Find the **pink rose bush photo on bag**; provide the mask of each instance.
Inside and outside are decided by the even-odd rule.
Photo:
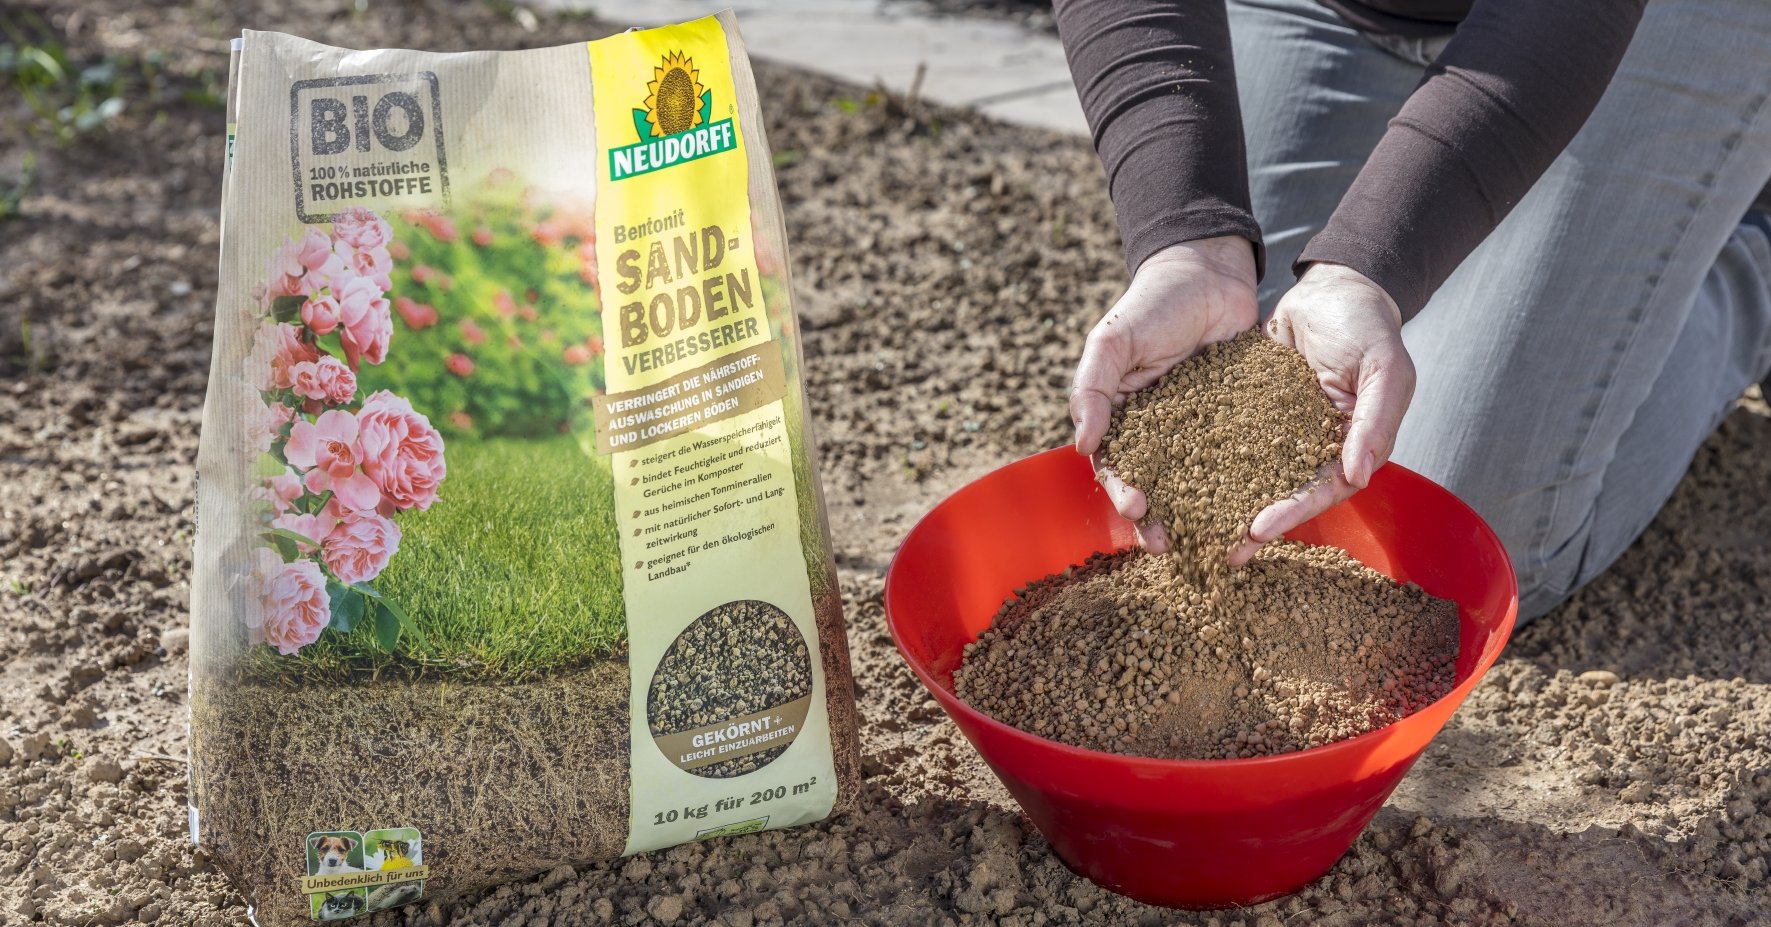
[[[382,217],[366,209],[351,209],[334,222],[329,233],[312,227],[276,252],[268,272],[263,302],[268,310],[256,332],[245,375],[259,390],[263,409],[253,409],[255,464],[263,476],[260,491],[265,547],[256,552],[252,580],[262,607],[247,620],[251,638],[287,657],[318,641],[326,630],[347,635],[366,622],[380,647],[394,652],[403,635],[421,636],[404,608],[371,585],[399,550],[402,533],[394,514],[431,508],[447,472],[442,435],[406,399],[386,390],[359,396],[359,370],[386,361],[393,334],[392,311],[386,288],[390,285],[392,229]]]
[[[198,460],[198,527],[192,580],[190,831],[235,883],[260,927],[331,921],[464,894],[554,868],[817,821],[854,798],[860,781],[855,715],[836,575],[809,436],[783,227],[752,77],[729,15],[560,47],[496,53],[348,52],[277,34],[246,32],[233,63],[214,350]]]

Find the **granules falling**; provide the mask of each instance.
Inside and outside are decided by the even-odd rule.
[[[1212,344],[1130,399],[1115,416],[1103,446],[1102,463],[1149,498],[1149,515],[1165,527],[1173,552],[1097,555],[1084,564],[1032,583],[1004,603],[991,628],[967,648],[953,681],[958,695],[1000,721],[1067,744],[1123,754],[1166,758],[1211,759],[1262,756],[1331,743],[1393,723],[1451,691],[1460,632],[1456,605],[1370,570],[1339,549],[1281,541],[1266,545],[1243,570],[1230,570],[1223,559],[1263,507],[1303,490],[1339,452],[1344,415],[1335,409],[1299,353],[1251,330],[1226,343]]]
[[[1391,724],[1444,695],[1453,687],[1459,628],[1457,606],[1370,570],[1339,549],[1281,541],[1266,545],[1244,569],[1227,573],[1208,590],[1191,582],[1177,558],[1134,551],[1103,555],[1030,584],[1005,603],[989,629],[965,648],[965,660],[954,676],[955,691],[967,702],[1005,723],[1066,744],[1121,754],[1178,759],[1215,759],[1262,756],[1331,743]]]
[[[1152,386],[1133,395],[1115,414],[1102,446],[1102,462],[1128,484],[1144,491],[1150,505],[1146,518],[1163,524],[1175,555],[1198,568],[1197,578],[1222,572],[1225,552],[1244,537],[1254,516],[1269,503],[1290,497],[1315,479],[1319,467],[1339,456],[1344,414],[1334,408],[1305,359],[1297,351],[1250,330],[1227,342],[1211,344],[1173,368]]]

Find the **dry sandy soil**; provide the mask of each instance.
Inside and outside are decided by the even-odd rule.
[[[1480,923],[1642,925],[1767,923],[1771,858],[1771,422],[1762,406],[1741,409],[1701,451],[1670,506],[1622,561],[1565,608],[1525,631],[1354,848],[1325,879],[1295,897],[1249,910],[1194,915],[1147,908],[1109,894],[1068,873],[900,662],[885,631],[879,593],[888,557],[916,514],[980,471],[1064,439],[1063,386],[1087,326],[1125,279],[1097,166],[1084,143],[947,111],[908,110],[855,89],[765,64],[759,71],[793,239],[816,421],[857,667],[867,776],[862,809],[817,826],[696,845],[631,860],[555,870],[450,907],[422,906],[377,917],[376,925],[785,924],[1238,924]],[[121,120],[66,147],[0,130],[0,179],[16,175],[27,147],[40,152],[23,216],[0,227],[0,924],[236,924],[245,909],[203,853],[185,845],[185,631],[197,425],[209,353],[223,116],[195,93],[225,70],[225,37],[244,25],[292,30],[338,44],[508,48],[590,37],[606,30],[589,20],[533,19],[481,4],[278,2],[164,4],[38,1],[81,59],[171,50],[156,86],[139,88]],[[6,96],[0,115],[15,121],[20,104]]]

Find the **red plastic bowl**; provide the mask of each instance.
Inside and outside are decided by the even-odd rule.
[[[968,706],[953,693],[952,676],[966,643],[975,640],[1013,589],[1101,552],[1134,545],[1133,526],[1115,513],[1085,458],[1061,447],[998,469],[941,502],[911,530],[888,570],[884,599],[890,630],[902,655],[1072,870],[1111,890],[1157,906],[1215,908],[1259,903],[1294,892],[1327,872],[1348,848],[1499,654],[1513,627],[1517,606],[1516,580],[1503,546],[1477,515],[1450,492],[1396,464],[1380,468],[1366,490],[1289,534],[1293,539],[1342,547],[1370,567],[1460,604],[1461,634],[1454,691],[1392,726],[1331,745],[1259,759],[1186,761],[1134,758],[1071,747],[1005,725]]]

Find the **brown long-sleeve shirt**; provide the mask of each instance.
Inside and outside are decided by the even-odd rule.
[[[1411,318],[1475,246],[1502,220],[1579,130],[1607,86],[1636,28],[1645,0],[1322,0],[1361,28],[1417,36],[1455,29],[1455,35],[1397,115],[1323,230],[1307,244],[1294,270],[1316,260],[1347,265],[1376,281]],[[1256,245],[1257,265],[1264,269],[1259,228],[1249,207],[1245,152],[1224,0],[1056,0],[1056,18],[1075,82],[1108,178],[1130,268],[1172,243],[1226,235],[1243,235]]]

